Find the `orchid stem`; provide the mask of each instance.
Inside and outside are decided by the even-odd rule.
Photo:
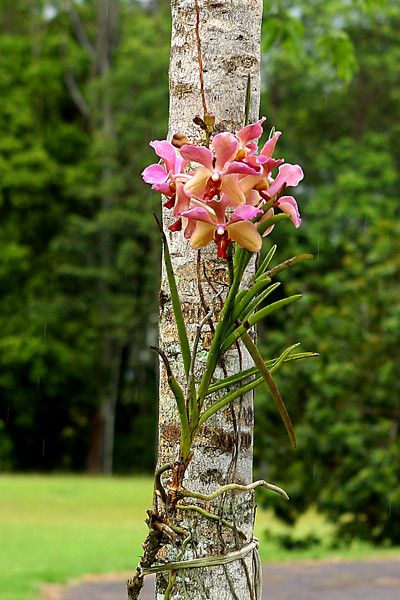
[[[244,253],[239,251],[240,255],[237,261],[234,277],[222,310],[221,316],[215,331],[208,356],[206,368],[199,385],[198,392],[198,398],[200,411],[208,391],[208,387],[215,370],[220,354],[220,348],[223,337],[230,323],[232,309],[241,280],[244,269]]]

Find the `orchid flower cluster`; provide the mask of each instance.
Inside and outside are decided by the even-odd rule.
[[[235,134],[224,132],[216,134],[211,141],[212,150],[208,147],[185,143],[178,149],[167,140],[150,142],[162,162],[148,166],[142,173],[143,180],[167,198],[164,206],[172,210],[175,220],[169,229],[173,231],[184,230],[185,238],[190,239],[192,248],[198,249],[206,246],[213,240],[216,244],[218,257],[227,259],[229,246],[235,241],[242,247],[252,252],[258,252],[262,245],[262,237],[270,233],[274,225],[266,226],[277,209],[287,214],[295,227],[300,227],[301,221],[295,197],[286,194],[286,188],[297,186],[304,176],[300,165],[285,163],[283,158],[276,159],[272,157],[281,132],[274,132],[259,152],[258,147],[263,131],[264,116],[253,124],[247,125]],[[276,176],[271,175],[277,170]]]
[[[214,510],[211,503],[219,497],[234,490],[239,494],[262,486],[288,499],[284,490],[263,480],[246,485],[231,483],[220,487],[208,495],[192,491],[183,486],[185,473],[193,455],[193,442],[198,432],[214,415],[263,384],[268,388],[294,448],[296,444],[296,436],[285,404],[272,375],[287,362],[317,356],[311,352],[296,352],[297,343],[285,348],[280,355],[267,359],[263,357],[249,331],[261,321],[302,297],[296,294],[270,301],[270,296],[281,284],[274,280],[278,274],[312,257],[308,254],[294,256],[270,267],[276,248],[276,244],[261,254],[251,276],[247,276],[249,263],[254,253],[261,251],[263,239],[280,220],[289,219],[298,228],[301,222],[296,200],[286,193],[286,188],[296,187],[303,178],[302,167],[272,157],[281,132],[272,132],[267,142],[259,149],[265,117],[235,133],[221,132],[210,138],[215,122],[214,114],[206,113],[203,120],[197,117],[193,120],[206,132],[205,146],[191,144],[183,134],[175,134],[171,142],[165,140],[150,142],[161,162],[149,166],[142,173],[143,179],[166,198],[164,206],[172,210],[174,220],[169,230],[182,231],[194,249],[200,249],[215,241],[218,257],[228,260],[229,285],[218,293],[208,307],[203,297],[204,316],[198,325],[194,339],[189,338],[168,242],[162,225],[156,217],[163,245],[163,257],[182,360],[179,376],[163,348],[153,347],[163,361],[168,387],[174,398],[179,420],[180,437],[177,461],[159,466],[156,472],[152,511],[148,511],[149,533],[143,545],[145,554],[128,586],[129,596],[132,600],[137,598],[143,584],[144,575],[165,569],[165,562],[154,565],[160,550],[166,545],[174,547],[175,556],[182,558],[187,544],[192,542],[190,533],[174,522],[176,511],[191,511],[238,533],[237,525],[221,518],[219,508]],[[235,347],[240,350],[239,341],[243,344],[255,365],[232,374],[216,375],[218,365],[224,365],[225,354]],[[207,355],[200,358],[198,353],[202,330],[208,323],[212,334]],[[164,599],[171,598],[177,570],[171,568]],[[201,269],[197,269],[199,292],[201,287]],[[188,504],[191,498],[196,498],[196,504]]]

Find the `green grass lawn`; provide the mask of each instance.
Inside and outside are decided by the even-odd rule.
[[[2,600],[38,600],[41,584],[48,582],[60,583],[85,574],[133,570],[141,553],[141,543],[146,533],[145,512],[151,503],[152,483],[150,478],[139,477],[110,479],[93,477],[63,476],[2,476],[0,480],[0,596]],[[324,543],[313,550],[288,552],[262,535],[267,528],[275,534],[284,529],[267,511],[259,511],[256,530],[256,534],[261,541],[261,555],[263,560],[282,560],[302,558],[321,558],[334,555]],[[319,531],[324,539],[329,539],[330,529],[316,513],[310,513],[295,526],[299,536],[311,531]],[[354,558],[396,554],[396,550],[378,551],[366,545],[355,545],[351,548],[335,552],[335,556]]]

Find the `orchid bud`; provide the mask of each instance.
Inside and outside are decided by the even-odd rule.
[[[188,138],[182,133],[178,132],[173,135],[171,142],[173,146],[179,149],[180,148],[185,144],[186,144],[190,143]]]

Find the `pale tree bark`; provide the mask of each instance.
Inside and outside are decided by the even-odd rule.
[[[216,118],[216,131],[236,131],[243,126],[248,82],[250,80],[250,122],[258,119],[260,84],[260,33],[263,1],[257,0],[172,0],[172,30],[170,74],[169,140],[177,131],[187,135],[191,142],[203,142],[204,134],[193,122],[194,117],[204,113],[200,87],[198,43],[196,24],[200,40],[206,107]],[[250,394],[211,419],[197,434],[193,447],[194,453],[184,479],[184,486],[198,492],[208,494],[226,483],[250,484],[252,477],[253,432],[253,402]],[[193,341],[197,327],[218,292],[225,296],[228,279],[226,261],[217,259],[215,246],[203,250],[198,264],[198,256],[181,233],[171,233],[166,229],[171,222],[170,212],[165,210],[164,221],[189,337]],[[183,559],[224,554],[246,545],[252,538],[254,514],[253,493],[241,494],[231,493],[207,505],[208,509],[234,524],[246,534],[244,538],[223,525],[190,511],[178,511],[183,526],[193,534]],[[257,576],[253,554],[226,565],[179,571],[170,598],[247,600],[255,598],[255,580]],[[172,462],[177,458],[179,431],[175,402],[168,387],[165,369],[161,363],[159,435],[159,465]],[[160,331],[160,346],[166,352],[173,368],[183,382],[183,370],[166,276],[163,271],[161,288]],[[219,366],[216,375],[222,375],[224,370],[231,374],[249,366],[250,360],[244,348],[229,353],[224,364]],[[207,353],[211,331],[207,325],[202,336],[197,370],[201,369],[201,360]],[[158,575],[156,600],[163,598],[168,578]],[[177,559],[172,547],[167,559]],[[203,302],[199,288],[199,277],[204,296]]]

